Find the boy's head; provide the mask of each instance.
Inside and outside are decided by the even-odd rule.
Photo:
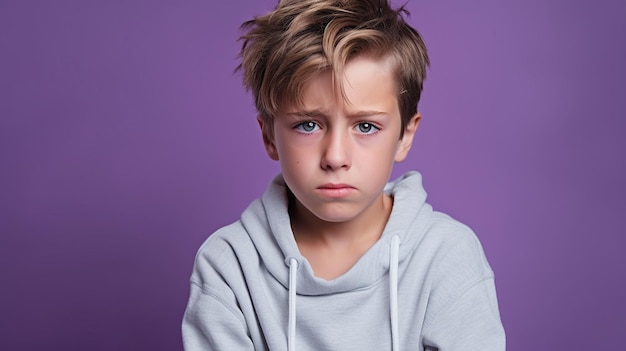
[[[341,78],[347,62],[356,56],[367,55],[376,58],[390,58],[397,83],[398,106],[402,122],[401,139],[407,124],[416,113],[429,60],[424,43],[419,33],[404,21],[403,14],[408,13],[402,8],[395,10],[391,8],[387,0],[282,0],[274,11],[244,23],[242,27],[245,31],[242,37],[241,63],[239,67],[243,72],[244,85],[253,92],[260,119],[264,122],[271,122],[285,105],[301,105],[304,87],[314,77],[322,72],[330,70],[334,76],[335,88],[345,96]]]

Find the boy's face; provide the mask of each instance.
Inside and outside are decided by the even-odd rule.
[[[409,150],[420,119],[419,113],[406,126],[403,138],[399,140],[401,124],[397,95],[397,86],[388,62],[383,59],[373,59],[366,56],[359,56],[347,62],[343,83],[347,100],[334,90],[331,72],[323,72],[310,81],[304,90],[302,106],[286,106],[274,120],[271,128],[260,122],[267,151],[272,159],[280,161],[281,169],[286,183],[296,198],[297,213],[308,212],[324,222],[340,222],[379,217],[383,204],[383,188],[390,178],[393,163],[404,160]]]

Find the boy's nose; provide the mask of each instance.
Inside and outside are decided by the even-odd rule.
[[[340,132],[336,131],[326,135],[325,139],[326,139],[323,147],[321,161],[321,167],[326,170],[337,170],[343,168],[348,169],[351,167],[350,146],[350,136]]]

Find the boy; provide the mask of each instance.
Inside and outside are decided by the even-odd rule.
[[[492,273],[476,237],[468,227],[434,210],[426,203],[420,175],[413,171],[388,184],[393,164],[406,158],[421,117],[417,109],[428,59],[421,36],[403,20],[404,10],[393,10],[386,1],[364,0],[283,0],[273,12],[244,23],[241,69],[246,87],[254,93],[262,136],[269,157],[280,162],[282,174],[274,179],[264,194],[245,210],[240,220],[213,233],[199,250],[191,280],[191,292],[182,327],[186,350],[504,350],[505,337],[500,321]]]

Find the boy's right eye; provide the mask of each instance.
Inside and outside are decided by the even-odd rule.
[[[301,132],[306,133],[312,133],[318,130],[320,126],[316,123],[312,121],[307,121],[299,124],[295,126],[295,129]]]

